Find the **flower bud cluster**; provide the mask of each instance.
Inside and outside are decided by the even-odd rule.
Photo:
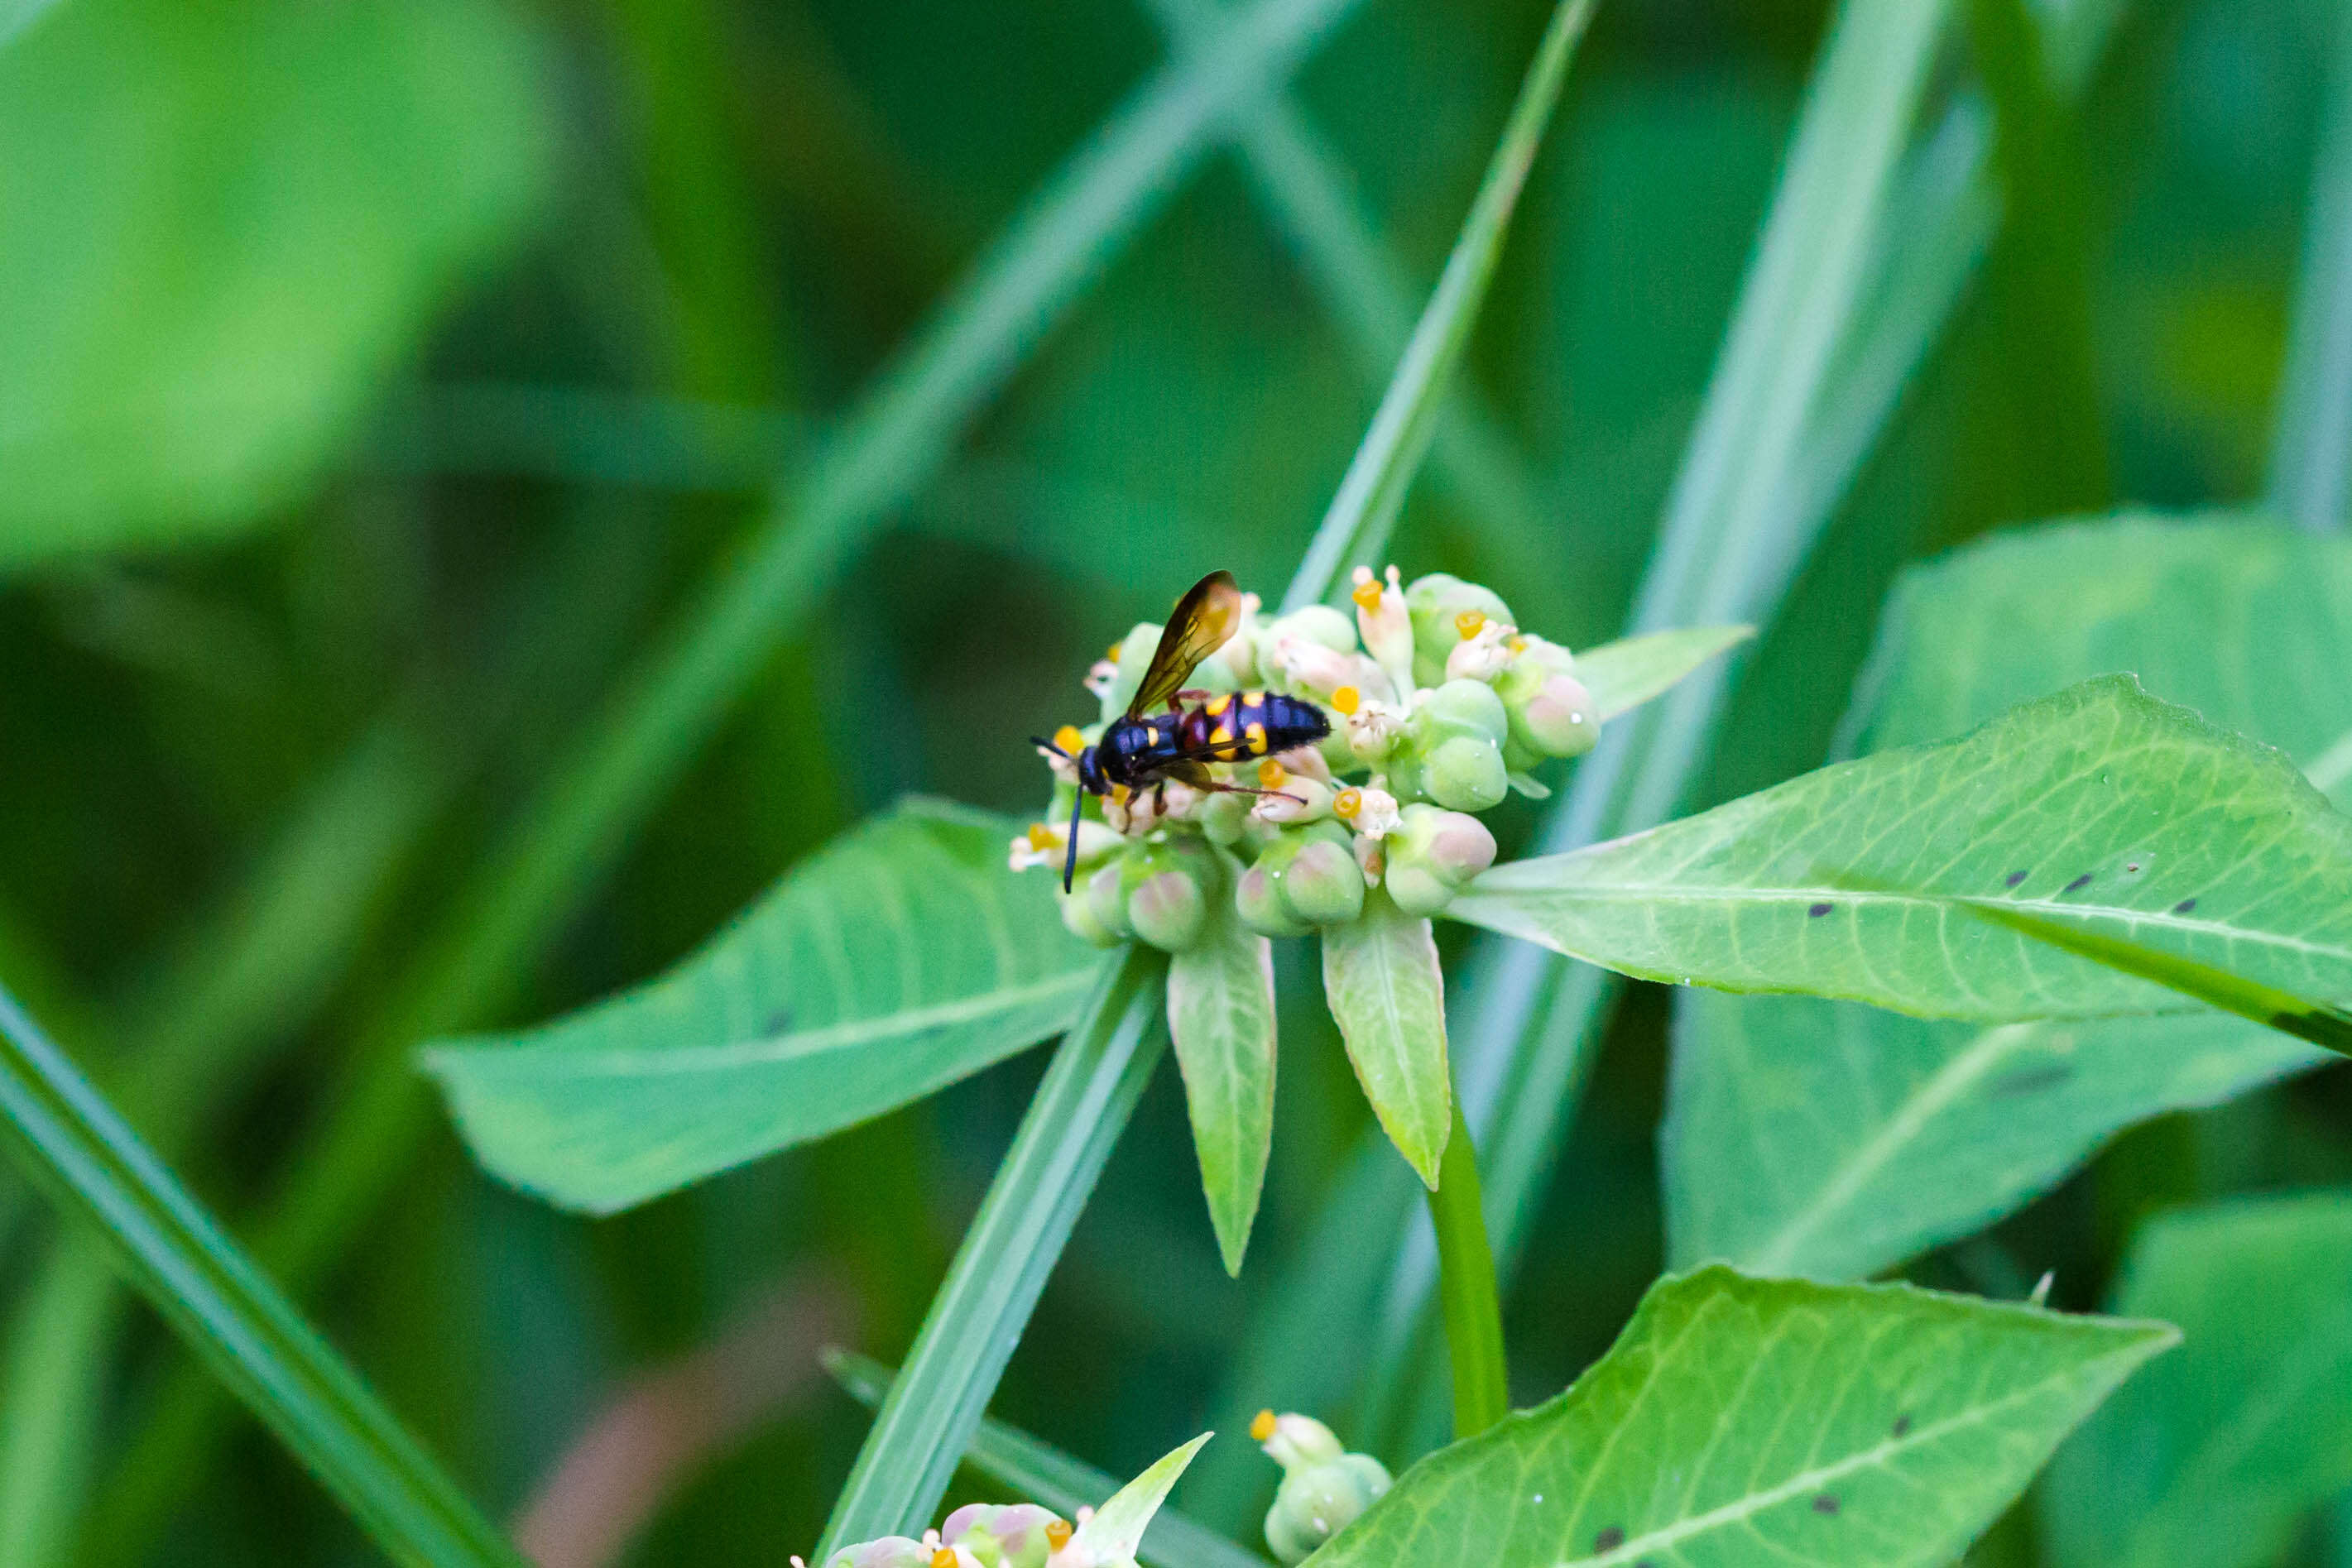
[[[1060,900],[1066,924],[1085,939],[1108,946],[1131,938],[1179,953],[1203,940],[1215,899],[1229,898],[1245,925],[1266,936],[1295,936],[1358,919],[1369,888],[1383,884],[1408,914],[1434,915],[1495,859],[1496,841],[1475,815],[1499,804],[1512,789],[1545,793],[1530,774],[1545,758],[1579,756],[1598,741],[1599,725],[1569,650],[1517,630],[1507,603],[1489,589],[1440,572],[1404,585],[1392,566],[1381,576],[1358,569],[1348,611],[1318,604],[1271,618],[1246,594],[1235,633],[1191,674],[1187,687],[1213,694],[1263,688],[1318,704],[1333,727],[1320,745],[1248,762],[1210,765],[1215,790],[1177,781],[1087,805],[1078,828],[1076,886]],[[1078,779],[1073,758],[1126,710],[1157,645],[1161,628],[1145,623],[1115,643],[1087,678],[1101,706],[1098,724],[1056,736],[1056,795],[1045,819],[1012,844],[1013,868],[1063,867]]]
[[[1329,1427],[1307,1416],[1265,1410],[1252,1423],[1251,1435],[1285,1471],[1265,1524],[1266,1542],[1277,1561],[1286,1565],[1299,1563],[1358,1517],[1392,1485],[1388,1470],[1371,1456],[1346,1451]]]
[[[838,1550],[824,1568],[1131,1568],[1131,1564],[1096,1563],[1093,1554],[1076,1542],[1074,1526],[1041,1505],[1026,1504],[971,1504],[956,1510],[939,1530],[928,1531],[920,1541],[900,1536],[888,1536]],[[807,1568],[795,1555],[793,1568]]]

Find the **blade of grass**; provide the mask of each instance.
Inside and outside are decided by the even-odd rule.
[[[1093,1185],[1165,1049],[1165,956],[1138,944],[1115,966],[1059,1048],[965,1237],[840,1494],[814,1561],[823,1563],[842,1547],[891,1533],[919,1535],[945,1491]]]
[[[1288,96],[1277,93],[1243,107],[1234,117],[1235,145],[1255,197],[1291,250],[1365,377],[1383,390],[1413,330],[1415,289],[1406,270],[1377,238],[1352,195],[1349,172]],[[1465,381],[1444,397],[1429,456],[1433,478],[1476,528],[1478,547],[1495,564],[1495,580],[1509,581],[1541,570],[1540,541],[1550,530],[1535,471],[1474,384]],[[1189,48],[1213,36],[1227,6],[1217,0],[1143,0],[1170,42]]]
[[[322,1481],[395,1562],[422,1564],[520,1566],[521,1561],[364,1384],[205,1212],[5,991],[0,989],[0,1108],[6,1115],[12,1151],[63,1210],[93,1222],[111,1243],[125,1271],[185,1341]]]
[[[962,1461],[1017,1492],[1070,1519],[1082,1508],[1097,1508],[1121,1487],[1119,1479],[1024,1431],[990,1419],[982,1420]],[[1150,1568],[1268,1568],[1265,1559],[1164,1505],[1154,1516],[1137,1557]],[[857,1401],[878,1408],[898,1375],[894,1370],[867,1357],[836,1350],[824,1355],[825,1368]]]
[[[1343,582],[1349,567],[1377,562],[1437,425],[1445,392],[1463,358],[1506,239],[1510,219],[1566,78],[1567,68],[1591,13],[1593,0],[1561,0],[1529,67],[1465,223],[1371,423],[1282,601],[1285,612],[1323,599]]]
[[[420,1040],[472,1027],[494,1016],[526,971],[784,637],[803,625],[856,549],[941,466],[964,426],[1199,162],[1234,107],[1285,78],[1360,5],[1360,0],[1259,0],[1209,45],[1169,65],[1126,101],[1043,186],[770,509],[740,555],[730,558],[617,693],[609,711],[546,787],[516,815],[511,834],[469,882],[358,1048],[355,1079],[293,1164],[293,1186],[259,1224],[257,1252],[299,1289],[320,1273],[393,1183],[430,1118],[430,1101],[409,1071],[405,1052]],[[203,1385],[183,1377],[172,1386],[110,1483],[91,1560],[118,1565],[136,1562],[199,1467],[215,1420]]]
[[[2311,531],[2341,530],[2352,507],[2352,12],[2339,5],[2333,10],[2336,46],[2327,57],[2327,86],[2287,356],[2279,396],[2269,484],[2269,501],[2282,514]]]

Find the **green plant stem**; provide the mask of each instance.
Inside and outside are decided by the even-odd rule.
[[[188,1344],[323,1482],[395,1562],[446,1568],[520,1568],[520,1559],[352,1370],[300,1316],[5,991],[0,991],[0,1102],[14,1154],[63,1210],[90,1221],[110,1244],[126,1273]]]
[[[1439,1291],[1451,1364],[1455,1437],[1469,1437],[1500,1421],[1509,1410],[1506,1359],[1496,1272],[1486,1230],[1479,1176],[1471,1134],[1457,1098],[1454,1103],[1452,1131],[1442,1160],[1439,1186],[1427,1196],[1434,1229],[1439,1270]]]
[[[1101,986],[1060,1046],[963,1240],[840,1494],[814,1561],[824,1563],[839,1548],[888,1534],[920,1535],[982,1422],[987,1404],[1093,1185],[1165,1050],[1165,956],[1135,943],[1108,967]]]

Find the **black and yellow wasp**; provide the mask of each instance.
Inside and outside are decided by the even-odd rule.
[[[1071,816],[1065,871],[1066,893],[1074,883],[1078,823],[1087,793],[1107,798],[1116,787],[1139,791],[1175,779],[1206,791],[1270,793],[1217,781],[1207,769],[1210,762],[1231,763],[1317,743],[1331,730],[1327,716],[1314,704],[1261,689],[1225,695],[1180,689],[1196,667],[1231,638],[1242,616],[1242,596],[1231,574],[1220,570],[1202,579],[1180,600],[1129,706],[1094,745],[1087,746],[1074,757],[1081,790]],[[1035,744],[1056,756],[1072,756],[1048,740],[1035,739]]]

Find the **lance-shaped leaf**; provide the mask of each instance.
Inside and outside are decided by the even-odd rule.
[[[1199,946],[1171,959],[1167,998],[1170,1030],[1183,1081],[1205,1196],[1224,1265],[1237,1276],[1259,1201],[1271,1146],[1276,1082],[1276,1011],[1270,941],[1242,925],[1231,896],[1211,899],[1210,927]]]
[[[1661,1139],[1670,1256],[1680,1264],[1718,1259],[1760,1273],[1835,1281],[1867,1276],[1994,1220],[2053,1186],[2119,1128],[2168,1110],[2211,1104],[2330,1058],[2279,1032],[2211,1011],[2098,1020],[2044,1020],[1990,1025],[1927,1020],[1810,998],[1742,998],[1696,989],[1678,995],[1672,1086]]]
[[[1475,1563],[1486,1568],[1597,1568],[1601,1565],[1789,1563],[1815,1568],[1929,1568],[1948,1563],[2020,1492],[2053,1447],[2138,1364],[2179,1337],[2167,1324],[2077,1317],[1894,1286],[1831,1286],[1750,1279],[1718,1266],[1660,1282],[1607,1355],[1561,1396],[1414,1465],[1387,1495],[1308,1561],[1318,1568],[1384,1568],[1398,1563]]]
[[[1382,888],[1370,888],[1360,920],[1326,928],[1322,935],[1323,975],[1327,1004],[1340,1030],[1350,1061],[1381,1126],[1429,1188],[1437,1188],[1440,1163],[1452,1126],[1451,1086],[1447,1063],[1443,977],[1430,921],[1402,913]]]
[[[1671,1256],[1685,1262],[1715,1257],[1763,1271],[1833,1279],[1866,1275],[1979,1227],[2044,1191],[2118,1129],[2165,1111],[2211,1104],[2327,1058],[2263,1026],[2214,1015],[1990,1027],[1916,1022],[1878,1010],[1796,998],[1728,998],[1695,989],[1679,997],[1670,1109],[1662,1134]],[[2004,533],[1909,571],[1897,591],[1846,733],[1867,750],[1945,737],[2032,697],[2106,671],[2134,670],[2153,693],[2285,753],[2342,806],[2352,774],[2352,674],[2336,653],[2352,641],[2352,541],[2300,535],[2240,514],[2179,519],[2137,514]]]
[[[1017,877],[1004,864],[1011,825],[988,815],[919,800],[871,821],[813,857],[724,935],[653,985],[521,1035],[442,1046],[426,1052],[471,1149],[491,1173],[563,1205],[602,1213],[630,1206],[740,1163],[879,1115],[1066,1029],[1094,985],[1103,959],[1062,927],[1046,879]]]
[[[2160,1313],[2183,1329],[2183,1350],[2150,1369],[2060,1451],[2042,1497],[2045,1540],[2057,1568],[2249,1568],[2279,1561],[2304,1514],[2352,1482],[2352,1194],[2340,1189],[2324,1194],[2221,1204],[2168,1216],[2148,1225],[2134,1247],[2117,1298],[2120,1311]]]
[[[1204,1432],[1160,1458],[1114,1494],[1076,1529],[1070,1544],[1079,1560],[1113,1567],[1134,1559],[1149,1525],[1196,1453],[1214,1434]]]
[[[1698,667],[1754,635],[1753,627],[1734,625],[1671,630],[1623,638],[1586,650],[1575,655],[1575,675],[1592,695],[1598,718],[1603,721],[1643,704],[1664,693]]]
[[[1860,1000],[1916,1015],[1993,1021],[2179,1010],[2189,1004],[2180,993],[2051,944],[2053,933],[2086,946],[2120,945],[2284,998],[2298,1021],[2324,1025],[2352,995],[2352,829],[2282,756],[2147,695],[2130,676],[2109,676],[2016,708],[1962,739],[1841,763],[1682,821],[1579,852],[1513,863],[1486,873],[1447,913],[1634,976],[1748,991],[1801,992]]]

